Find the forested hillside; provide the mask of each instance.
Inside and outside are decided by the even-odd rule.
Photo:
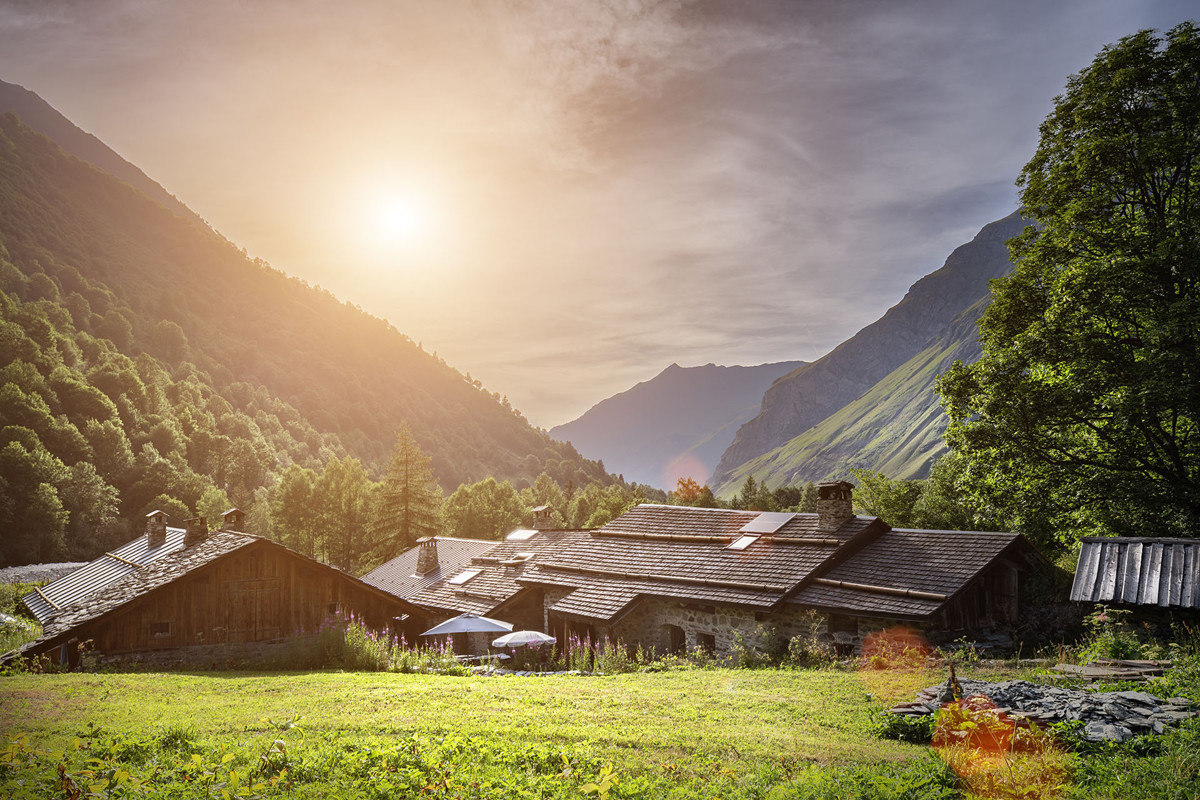
[[[380,476],[403,422],[431,460],[434,477],[446,489],[489,476],[527,486],[543,471],[563,485],[583,486],[594,480],[609,480],[602,467],[532,426],[508,403],[424,350],[388,323],[256,261],[194,219],[182,218],[107,173],[68,155],[8,113],[0,117],[0,476],[0,564],[91,555],[128,534],[148,507],[170,501],[192,508],[227,500],[249,510],[290,464],[316,469],[334,457],[359,459],[370,473]]]

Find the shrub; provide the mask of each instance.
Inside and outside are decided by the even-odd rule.
[[[929,744],[932,740],[935,728],[934,715],[908,716],[885,711],[880,713],[872,722],[872,731],[878,738],[889,739],[916,744]]]
[[[1085,618],[1085,623],[1089,631],[1085,645],[1079,654],[1080,660],[1088,662],[1100,659],[1134,659],[1141,658],[1143,654],[1142,645],[1127,619],[1131,612],[1124,609],[1111,609],[1101,604]]]

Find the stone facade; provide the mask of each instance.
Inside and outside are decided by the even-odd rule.
[[[771,646],[785,649],[791,638],[798,636],[826,635],[828,628],[825,617],[797,607],[790,607],[771,614],[738,608],[686,603],[647,597],[632,611],[615,625],[611,632],[613,637],[631,646],[639,645],[663,654],[684,649],[691,651],[698,648],[718,653],[730,653],[738,643],[760,649]]]

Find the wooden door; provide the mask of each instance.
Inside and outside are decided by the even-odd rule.
[[[277,638],[282,635],[281,622],[282,616],[281,593],[278,579],[231,581],[228,585],[228,618],[229,642],[249,642]]]

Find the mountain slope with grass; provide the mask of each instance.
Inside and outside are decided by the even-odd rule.
[[[861,396],[790,441],[738,467],[725,483],[713,489],[718,496],[733,497],[749,475],[771,487],[835,478],[847,478],[855,467],[881,472],[893,478],[910,479],[926,477],[934,460],[947,450],[942,438],[947,422],[934,386],[937,377],[957,360],[972,362],[981,354],[975,323],[987,303],[982,299],[958,317],[953,325]]]
[[[824,357],[777,380],[764,395],[761,413],[741,427],[714,472],[712,483],[726,493],[739,476],[763,471],[761,457],[775,464],[772,476],[794,475],[796,480],[816,480],[831,474],[821,469],[831,461],[824,457],[809,467],[802,460],[816,448],[816,436],[838,434],[853,437],[845,443],[827,442],[839,463],[856,447],[876,442],[880,435],[865,432],[880,425],[897,428],[887,435],[906,440],[941,412],[931,389],[909,397],[891,397],[882,386],[873,399],[886,408],[873,415],[860,400],[884,380],[897,389],[914,390],[911,381],[925,385],[919,374],[906,379],[895,374],[909,369],[922,373],[928,366],[920,355],[958,348],[952,339],[965,336],[970,343],[978,336],[971,323],[983,312],[979,302],[989,297],[989,281],[1012,270],[1005,242],[1023,229],[1025,222],[1015,213],[983,228],[972,241],[957,248],[941,268],[915,283],[900,303]],[[899,459],[899,452],[873,446],[873,455],[860,457],[861,465],[876,470],[885,462],[900,475],[921,476],[928,465],[927,447],[913,451],[915,460]],[[794,446],[796,460],[779,458],[778,452],[799,437],[812,444]],[[858,427],[842,413],[853,404],[864,425]],[[826,420],[831,422],[820,431],[814,430]],[[892,413],[897,406],[907,409],[901,414]]]
[[[781,362],[754,366],[720,366],[713,364],[684,368],[674,363],[652,379],[600,402],[577,419],[549,430],[553,437],[572,442],[580,451],[603,460],[609,470],[623,474],[627,480],[672,489],[679,477],[690,477],[703,484],[740,426],[759,412],[763,392],[779,377],[801,366],[805,362]]]

